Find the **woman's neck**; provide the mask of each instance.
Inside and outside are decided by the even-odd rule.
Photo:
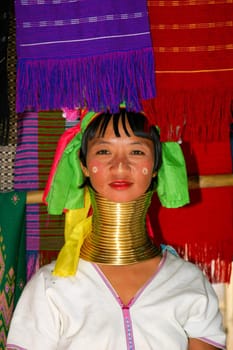
[[[160,250],[152,243],[147,233],[145,221],[146,214],[151,202],[152,192],[148,192],[132,202],[122,203],[117,203],[109,201],[99,195],[90,189],[91,198],[93,210],[93,228],[91,234],[86,238],[82,247],[80,257],[86,260],[98,263],[113,265],[125,265],[150,259],[160,254]]]

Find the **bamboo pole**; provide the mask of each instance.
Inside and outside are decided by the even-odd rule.
[[[188,181],[189,189],[205,188],[224,187],[228,187],[233,186],[233,174],[221,174],[217,175],[211,175],[189,176]],[[38,190],[40,191],[29,191],[27,194],[27,199],[26,203],[29,204],[38,204],[42,203],[43,190]]]
[[[220,174],[218,175],[214,175],[190,176],[188,180],[189,184],[189,189],[203,188],[220,187],[226,187],[233,186],[233,174]]]
[[[43,195],[43,191],[41,190],[35,191],[36,190],[32,191],[28,191],[27,194],[26,203],[29,204],[38,204],[43,203],[42,199]]]

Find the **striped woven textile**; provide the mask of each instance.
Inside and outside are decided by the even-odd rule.
[[[159,1],[148,0],[148,7],[152,39],[156,62],[156,68],[155,72],[157,96],[153,99],[143,102],[144,111],[159,125],[162,140],[177,140],[182,141],[189,174],[219,174],[232,172],[232,161],[230,149],[230,124],[232,119],[233,81],[233,1],[215,0],[184,0]],[[159,225],[155,222],[155,233],[161,233],[161,240],[173,245],[186,258],[201,266],[212,282],[229,282],[231,267],[233,246],[232,231],[232,188],[207,189],[192,190],[190,194],[191,204],[182,208],[171,210],[158,207],[152,205],[151,212],[159,210]]]
[[[101,7],[99,1],[87,0],[62,0],[58,1],[20,0],[15,2],[16,18],[16,36],[18,61],[17,68],[17,112],[23,112],[29,108],[35,111],[43,110],[59,110],[63,107],[73,108],[82,107],[98,111],[103,109],[118,110],[120,103],[125,102],[129,108],[141,110],[141,99],[151,98],[155,96],[154,67],[154,61],[146,0],[135,1],[113,0],[101,0]]]
[[[8,92],[7,69],[7,52],[9,32],[10,5],[9,1],[3,0],[0,3],[0,23],[1,27],[0,36],[0,102],[1,100],[0,107],[0,145],[5,145],[8,143],[9,127],[9,115],[8,96]]]
[[[0,142],[0,191],[6,192],[7,191],[12,191],[14,186],[14,163],[16,147],[17,139],[17,117],[15,111],[15,100],[16,70],[15,38],[15,21],[14,16],[12,11],[10,11],[8,20],[9,22],[8,34],[7,57],[7,74],[8,78],[7,85],[8,101],[5,100],[5,104],[8,103],[9,113],[9,120],[7,121],[0,116],[0,124],[3,123],[0,127],[0,138],[2,142]],[[2,105],[4,102],[2,99],[0,99]],[[7,125],[10,128],[7,131]],[[7,2],[6,0],[3,2]],[[1,6],[3,5],[1,2]]]
[[[20,191],[37,190],[39,185],[38,176],[38,114],[29,112],[24,114],[19,115],[17,128],[18,140],[16,150],[14,169],[14,189]],[[26,238],[27,262],[27,276],[29,279],[38,266],[39,236],[40,236],[39,227],[39,205],[26,205]]]
[[[229,135],[229,125],[232,115],[233,79],[233,0],[181,0],[161,1],[147,0],[148,6],[152,39],[156,63],[156,83],[157,97],[144,103],[144,110],[151,115],[160,127],[162,138],[166,140],[170,139],[175,140],[179,139],[197,141],[210,141],[227,140]]]
[[[11,8],[9,20],[9,27],[7,53],[7,65],[8,87],[8,100],[10,117],[9,124],[9,129],[8,144],[16,147],[17,139],[17,120],[16,107],[15,109],[16,103],[16,66],[17,62],[16,53],[16,47],[15,18],[14,14],[13,1],[11,4]]]
[[[40,112],[38,115],[38,165],[39,189],[44,189],[46,184],[54,156],[58,140],[61,135],[64,131],[66,126],[65,124],[65,120],[62,116],[62,112]],[[64,243],[64,216],[50,215],[47,212],[47,207],[43,205],[40,205],[39,210],[39,219],[40,237],[39,246],[40,264],[42,265],[49,262],[56,257],[58,252]]]
[[[18,120],[17,132],[18,136],[15,164],[14,185],[16,190],[37,190],[39,185],[38,170],[38,113],[29,112],[19,115]]]
[[[15,164],[14,185],[15,190],[22,191],[38,190],[39,189],[43,190],[49,173],[55,150],[58,139],[65,129],[65,122],[60,112],[37,113],[28,112],[19,115],[18,124],[18,142],[16,150]],[[26,225],[28,272],[27,276],[29,279],[39,266],[51,261],[57,254],[63,243],[64,217],[49,217],[46,209],[43,205],[31,204],[26,207]]]
[[[14,145],[10,145],[6,146],[0,146],[0,191],[4,192],[12,190],[14,185],[14,168],[15,152],[16,146]]]

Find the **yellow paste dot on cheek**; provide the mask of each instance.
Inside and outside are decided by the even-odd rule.
[[[144,175],[148,175],[148,168],[144,167],[142,170],[142,172]]]
[[[98,170],[97,166],[93,166],[92,168],[92,172],[95,173],[99,172],[98,171]]]

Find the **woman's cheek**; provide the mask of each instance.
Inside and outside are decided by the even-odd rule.
[[[152,175],[153,169],[152,164],[151,166],[151,162],[143,162],[141,165],[139,172],[140,172],[144,175],[146,176],[151,175]]]
[[[96,174],[98,171],[98,167],[97,166],[93,166],[91,170],[92,172],[92,173]]]
[[[148,176],[149,171],[147,167],[143,167],[142,170],[142,174],[146,176],[147,174]]]
[[[88,168],[90,175],[92,174],[95,175],[104,174],[103,164],[102,163],[97,161],[94,161],[89,163]]]

